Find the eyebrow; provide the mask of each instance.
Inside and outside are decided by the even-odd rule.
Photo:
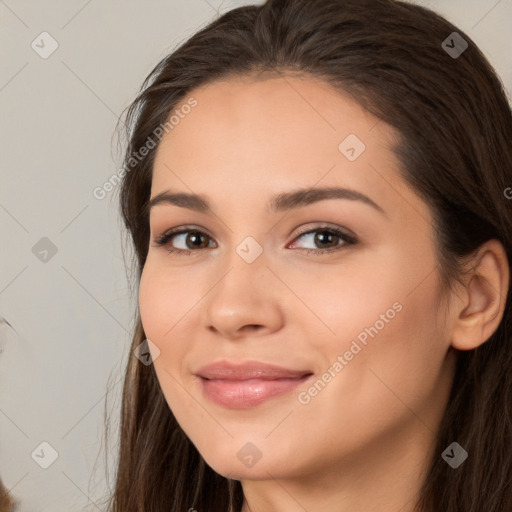
[[[267,203],[266,208],[268,213],[276,213],[298,208],[312,204],[323,200],[332,199],[343,199],[355,201],[359,201],[370,206],[384,215],[386,214],[382,207],[367,196],[353,189],[334,187],[329,187],[325,188],[314,188],[300,189],[288,192],[284,192],[276,195]],[[169,204],[189,209],[205,214],[213,214],[213,210],[206,197],[198,194],[181,193],[173,193],[167,190],[151,198],[147,205],[147,212],[157,205],[165,204]]]

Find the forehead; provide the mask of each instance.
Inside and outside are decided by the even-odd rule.
[[[405,186],[398,174],[399,164],[391,148],[397,139],[394,130],[365,110],[347,94],[318,79],[300,76],[263,76],[257,75],[216,81],[193,90],[171,113],[176,113],[193,98],[196,103],[192,109],[184,109],[179,121],[162,139],[155,158],[152,187],[152,195],[171,189],[214,196],[236,193],[247,198],[269,196],[290,188],[311,187],[315,185],[349,187],[382,199],[379,204],[396,201],[397,190]],[[357,158],[347,158],[355,153]]]
[[[372,137],[391,139],[395,132],[382,122],[378,131],[370,135],[378,120],[363,108],[346,93],[317,78],[307,76],[279,76],[265,74],[244,76],[216,81],[193,90],[189,95],[195,98],[197,105],[172,131],[169,138],[177,145],[193,131],[199,137],[203,135],[213,136],[212,142],[229,134],[236,135],[232,142],[242,142],[244,133],[266,135],[283,143],[288,143],[297,150],[297,143],[311,141],[311,146],[318,147],[319,142],[324,141],[325,146],[336,144],[344,134],[355,133],[362,139]],[[178,112],[189,98],[185,98],[177,107]],[[265,139],[254,139],[254,145]],[[283,150],[289,147],[284,145]]]

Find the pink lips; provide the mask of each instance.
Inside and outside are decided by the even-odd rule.
[[[253,362],[236,365],[228,362],[220,362],[205,366],[197,372],[197,376],[201,377],[202,388],[206,397],[221,406],[240,409],[253,407],[270,399],[287,393],[303,383],[313,374],[309,370],[299,371],[262,363]]]

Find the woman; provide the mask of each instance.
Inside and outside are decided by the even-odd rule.
[[[389,0],[268,0],[264,5],[239,7],[216,19],[163,59],[149,75],[126,117],[128,139],[120,201],[123,219],[135,246],[139,294],[137,322],[124,385],[117,481],[110,505],[113,511],[262,511],[503,512],[512,508],[512,347],[510,337],[509,267],[512,250],[512,215],[505,190],[512,185],[512,115],[499,77],[470,38],[437,14],[415,5]]]

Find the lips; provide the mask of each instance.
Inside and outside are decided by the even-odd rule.
[[[239,364],[238,365],[226,362],[216,363],[205,366],[198,371],[197,375],[206,379],[213,380],[219,380],[217,379],[236,381],[255,379],[270,380],[286,378],[290,379],[302,377],[313,372],[306,370],[293,370],[269,364],[255,362]]]
[[[195,374],[200,378],[205,397],[219,405],[230,408],[251,408],[272,398],[286,394],[310,378],[313,374],[308,370],[296,370],[259,362],[251,362],[240,364],[235,364],[228,362],[220,362],[206,365]]]

